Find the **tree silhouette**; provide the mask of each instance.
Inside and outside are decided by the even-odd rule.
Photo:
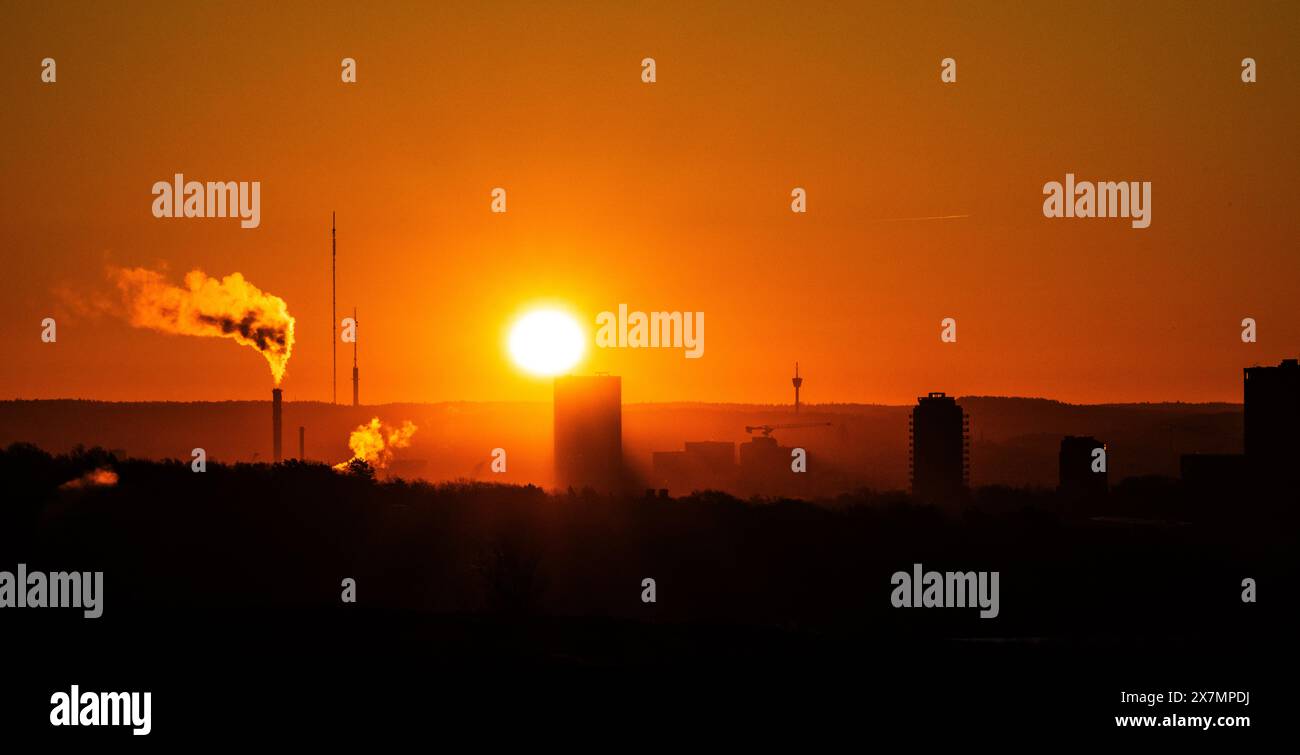
[[[375,477],[375,471],[373,465],[363,459],[355,458],[348,463],[347,468],[347,473],[372,481]]]

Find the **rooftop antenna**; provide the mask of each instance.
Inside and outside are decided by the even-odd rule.
[[[336,256],[335,225],[335,214],[332,210],[331,219],[331,315],[332,365],[332,403],[337,405],[337,370],[336,355],[337,345],[336,294]]]
[[[357,332],[356,334],[357,322],[356,309],[354,305],[354,312],[353,316],[354,328],[353,346],[354,354],[354,363],[352,372],[353,394],[352,406],[359,406],[359,372],[357,362]]]
[[[799,393],[803,380],[799,375],[798,361],[796,362],[795,375],[792,379],[792,383],[795,391],[795,399],[794,410],[796,414],[799,413],[800,404]]]

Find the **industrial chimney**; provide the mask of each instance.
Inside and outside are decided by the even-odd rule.
[[[299,461],[305,461],[305,426],[299,426]]]
[[[282,459],[282,390],[278,388],[274,388],[272,392],[273,396],[272,411],[273,435],[273,458],[274,462],[279,463]]]

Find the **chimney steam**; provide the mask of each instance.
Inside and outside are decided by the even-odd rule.
[[[142,268],[110,268],[109,272],[123,296],[128,318],[132,326],[181,335],[227,338],[257,350],[269,363],[275,385],[281,384],[293,348],[295,319],[290,315],[283,299],[260,290],[237,272],[220,279],[209,277],[198,269],[186,274],[183,287],[169,284],[162,273]]]

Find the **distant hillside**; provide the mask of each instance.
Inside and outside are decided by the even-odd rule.
[[[1109,444],[1111,480],[1138,475],[1178,475],[1178,456],[1192,452],[1232,453],[1241,451],[1242,416],[1240,404],[1151,404],[1075,405],[1043,399],[1000,397],[963,397],[958,400],[971,417],[972,483],[1051,486],[1056,483],[1058,442],[1064,434],[1092,435]],[[298,454],[298,426],[306,427],[306,457],[334,463],[348,459],[349,431],[375,417],[394,425],[408,419],[419,426],[411,447],[396,454],[395,472],[432,479],[493,479],[501,482],[551,484],[551,406],[546,403],[407,403],[357,407],[287,401],[284,406],[284,455]],[[775,431],[781,444],[805,446],[818,464],[819,493],[861,487],[898,490],[907,486],[907,418],[911,407],[849,404],[810,405],[796,417],[789,405],[679,404],[629,404],[624,407],[624,455],[634,470],[649,471],[651,451],[681,449],[685,440],[747,441],[746,425],[828,421],[831,426]],[[210,457],[230,461],[268,460],[271,452],[270,402],[103,402],[74,400],[0,401],[0,445],[23,440],[57,453],[78,445],[101,446],[141,458],[188,458],[194,447],[205,448]],[[506,448],[509,463],[505,475],[491,475],[488,468],[493,448]]]

